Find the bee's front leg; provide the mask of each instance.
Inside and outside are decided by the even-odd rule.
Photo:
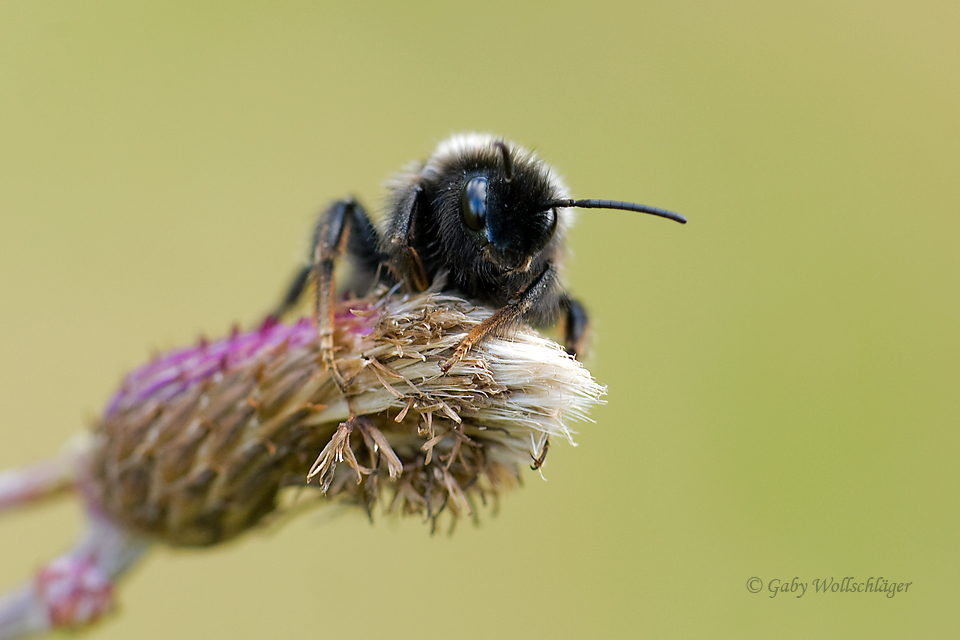
[[[522,318],[536,305],[547,297],[546,295],[557,282],[555,266],[549,261],[537,278],[513,301],[499,309],[470,331],[466,337],[459,344],[451,357],[440,365],[441,371],[445,373],[458,362],[464,358],[470,349],[490,335],[500,332]]]

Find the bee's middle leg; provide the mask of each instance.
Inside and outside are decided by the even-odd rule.
[[[582,355],[586,346],[589,323],[588,314],[582,304],[565,293],[559,302],[564,312],[563,325],[566,351],[576,358]]]

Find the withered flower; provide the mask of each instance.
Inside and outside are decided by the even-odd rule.
[[[411,297],[382,294],[376,297],[348,300],[340,306],[337,320],[338,368],[348,383],[345,396],[321,362],[315,329],[306,319],[295,324],[267,323],[256,331],[170,353],[128,376],[95,432],[90,471],[92,496],[111,518],[129,528],[177,545],[209,545],[234,537],[275,510],[281,488],[315,484],[330,498],[344,497],[370,511],[386,495],[386,510],[435,518],[446,509],[455,517],[476,512],[477,502],[517,484],[522,467],[542,462],[550,436],[572,441],[567,422],[583,419],[605,390],[554,342],[525,327],[482,343],[445,375],[438,368],[469,330],[490,312],[448,295],[429,293]]]
[[[406,297],[383,289],[370,297],[342,301],[337,314],[337,366],[347,385],[342,391],[322,362],[316,329],[309,319],[290,324],[269,321],[258,329],[165,354],[128,375],[93,431],[60,458],[0,474],[0,512],[72,489],[86,496],[87,528],[73,549],[40,568],[32,582],[0,598],[0,638],[24,637],[56,628],[85,626],[112,609],[115,579],[136,562],[153,541],[182,546],[212,545],[235,537],[309,495],[359,505],[372,515],[379,501],[387,512],[419,515],[435,526],[439,515],[476,515],[479,504],[518,484],[523,467],[543,465],[551,437],[573,442],[568,422],[583,419],[605,392],[582,366],[553,341],[524,326],[481,342],[446,374],[440,370],[466,334],[492,312],[454,297],[431,292]]]

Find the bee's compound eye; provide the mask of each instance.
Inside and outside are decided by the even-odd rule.
[[[485,177],[474,177],[465,184],[461,197],[461,207],[464,224],[473,231],[481,231],[485,225],[485,219],[487,211],[487,186],[488,182]]]

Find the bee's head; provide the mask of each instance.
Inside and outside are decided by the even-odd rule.
[[[425,270],[424,276],[428,281],[443,268],[491,282],[510,274],[539,273],[547,262],[559,259],[565,232],[571,222],[574,208],[601,208],[637,211],[686,222],[683,217],[669,211],[626,202],[603,200],[572,200],[562,181],[553,170],[528,150],[486,134],[464,134],[451,137],[442,143],[427,162],[402,175],[394,186],[392,216],[388,220],[388,252],[399,262],[409,264],[408,253],[398,247],[408,241]]]
[[[448,251],[458,252],[471,263],[498,272],[527,272],[537,261],[537,257],[554,241],[560,243],[569,213],[554,203],[567,196],[565,187],[546,165],[529,152],[492,137],[471,135],[453,138],[442,146],[424,171],[424,177],[434,183],[433,204],[438,215],[442,240]]]

